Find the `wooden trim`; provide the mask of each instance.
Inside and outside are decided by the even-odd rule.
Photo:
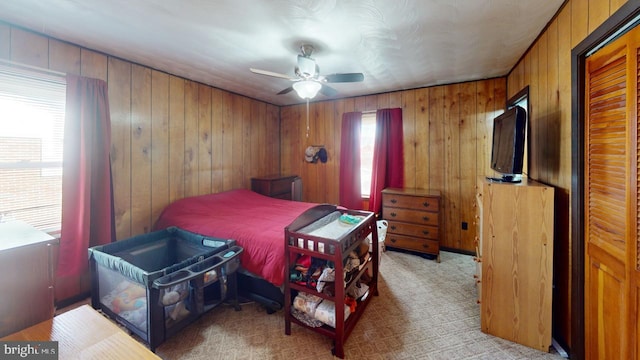
[[[585,278],[584,233],[583,229],[584,223],[584,146],[585,142],[584,135],[585,73],[585,61],[587,53],[597,46],[640,13],[640,0],[629,0],[624,5],[573,49],[571,54],[572,98],[572,141],[571,148],[572,152],[571,207],[572,270],[571,331],[571,342],[570,357],[580,359],[585,358],[585,342],[584,335],[585,327],[584,318]]]

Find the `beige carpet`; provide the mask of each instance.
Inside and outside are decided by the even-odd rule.
[[[476,303],[476,290],[473,277],[475,266],[470,256],[446,252],[441,253],[441,263],[404,253],[389,251],[383,254],[381,263],[380,296],[374,298],[345,344],[345,359],[562,359],[557,353],[545,353],[482,333],[479,329],[479,307]],[[330,339],[294,324],[290,336],[284,335],[284,321],[283,310],[269,316],[258,304],[251,303],[242,305],[242,310],[238,312],[226,304],[215,308],[187,328],[179,335],[169,339],[158,347],[156,353],[164,359],[311,359],[315,360],[334,359],[331,353],[332,344]]]

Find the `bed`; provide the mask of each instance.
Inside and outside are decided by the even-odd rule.
[[[245,189],[236,189],[218,193],[185,198],[173,202],[164,209],[154,227],[156,230],[174,226],[199,234],[219,238],[234,239],[244,250],[241,256],[241,269],[239,273],[239,289],[241,294],[266,306],[268,313],[282,308],[284,299],[282,292],[285,270],[284,229],[304,212],[319,204],[285,200],[268,197]]]

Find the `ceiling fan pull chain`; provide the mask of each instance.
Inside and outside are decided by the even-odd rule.
[[[309,98],[307,98],[306,101],[306,136],[308,139],[309,135]]]

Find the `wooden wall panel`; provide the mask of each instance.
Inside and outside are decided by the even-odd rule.
[[[450,247],[467,249],[474,246],[474,241],[476,234],[472,229],[471,225],[476,214],[474,206],[476,203],[476,192],[475,188],[479,172],[474,155],[478,141],[477,134],[477,82],[460,83],[459,107],[460,111],[459,116],[459,130],[460,178],[458,190],[460,194],[459,201],[459,217],[458,222],[452,225],[452,229],[457,227],[459,230],[459,236],[458,241],[451,244],[444,244]]]
[[[589,0],[572,0],[565,6],[571,7],[571,30],[572,48],[579,44],[588,34],[589,22]]]
[[[169,83],[169,143],[168,147],[169,175],[169,203],[185,197],[185,181],[184,170],[185,148],[185,122],[184,118],[185,104],[185,80],[179,77],[174,76],[170,76]]]
[[[55,39],[49,39],[49,67],[53,70],[70,74],[80,74],[81,52],[78,47]]]
[[[429,88],[429,102],[430,106],[429,111],[429,159],[428,163],[430,176],[428,189],[443,189],[445,184],[444,175],[445,162],[444,161],[445,144],[444,137],[444,94],[445,86],[437,86]]]
[[[200,169],[212,169],[212,141],[211,137],[212,129],[211,87],[202,84],[198,84],[198,146],[197,150],[198,164],[198,194],[203,194],[210,193],[212,188],[212,171],[203,171]]]
[[[224,135],[223,126],[223,90],[213,88],[211,95],[211,104],[212,110],[211,114],[212,118],[211,123],[211,140],[212,162],[212,187],[211,192],[215,193],[223,191],[223,161],[224,157],[223,140]]]
[[[155,221],[170,199],[169,192],[170,186],[169,155],[169,75],[160,71],[152,70],[151,75],[151,163],[151,222]]]
[[[588,19],[588,30],[590,34],[609,17],[610,13],[610,0],[589,0],[588,3],[589,16]]]
[[[310,103],[310,138],[306,139],[306,104],[281,107],[281,173],[301,175],[303,182],[303,201],[339,203],[339,163],[342,113],[354,111],[375,111],[379,107],[402,107],[406,184],[419,188],[439,190],[443,193],[445,224],[442,245],[447,248],[473,252],[476,229],[471,225],[474,218],[475,180],[478,175],[484,175],[483,165],[477,166],[479,157],[487,165],[490,145],[488,137],[494,115],[504,110],[506,98],[506,77],[480,81],[393,92],[384,94]],[[329,161],[325,164],[310,164],[303,160],[306,147],[313,144],[325,145],[329,154]],[[462,222],[467,222],[468,230],[461,231]]]
[[[447,236],[441,237],[441,246],[449,248],[460,248],[460,193],[460,163],[461,159],[460,146],[460,136],[459,132],[460,122],[460,104],[459,100],[460,92],[460,84],[455,84],[444,87],[444,113],[443,117],[444,139],[444,146],[443,159],[444,165],[441,171],[444,175],[444,185],[441,190],[444,207],[443,213],[444,218],[442,223]]]
[[[81,65],[80,63],[81,75],[83,76],[95,78],[107,81],[107,56],[103,54],[90,50],[82,48],[81,51]]]
[[[191,81],[186,81],[184,98],[185,104],[184,112],[185,130],[184,176],[185,182],[185,197],[194,196],[199,193],[198,176],[199,172],[198,163],[199,159],[198,155],[199,143],[198,121],[199,115],[199,100],[198,83]]]
[[[10,52],[11,56],[11,61],[28,65],[47,69],[49,64],[48,63],[49,58],[48,53],[49,49],[48,44],[48,38],[37,34],[13,27],[10,32],[11,38],[11,48]]]
[[[425,189],[429,188],[429,114],[429,94],[428,89],[423,88],[415,90],[415,158],[416,165],[414,166],[415,170],[415,187]],[[407,177],[412,174],[406,174]]]
[[[416,165],[417,161],[416,150],[416,106],[415,91],[402,91],[402,107],[404,147],[403,146],[404,166],[404,186],[410,188],[414,188],[417,186],[416,179]]]
[[[133,64],[131,71],[131,109],[132,113],[131,122],[131,184],[132,188],[131,197],[131,230],[133,234],[145,233],[150,231],[151,217],[151,159],[152,155],[151,138],[151,69]]]
[[[131,223],[131,145],[131,63],[114,58],[109,58],[109,66],[108,88],[109,95],[111,123],[111,165],[113,177],[116,237],[122,239],[132,236]]]

